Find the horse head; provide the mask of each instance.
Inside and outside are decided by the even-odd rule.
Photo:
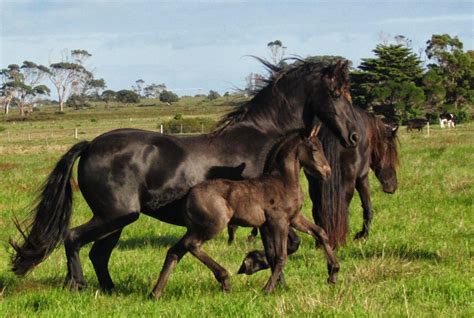
[[[321,127],[321,123],[318,123],[312,130],[309,137],[305,138],[298,149],[298,157],[301,164],[306,173],[314,177],[320,177],[324,180],[330,177],[331,169],[323,151],[323,147],[317,135]]]
[[[385,123],[380,120],[378,126],[378,132],[375,139],[377,140],[374,145],[371,166],[385,193],[394,193],[396,190],[398,185],[397,176],[398,158],[397,143],[397,132],[399,127],[398,124],[389,123]]]
[[[354,147],[358,144],[359,137],[356,126],[356,120],[353,109],[351,96],[349,90],[349,76],[348,61],[341,61],[323,68],[320,73],[314,75],[312,79],[308,81],[312,90],[308,95],[310,107],[314,114],[324,122],[341,140],[343,145],[347,147]],[[316,85],[318,80],[321,85]]]

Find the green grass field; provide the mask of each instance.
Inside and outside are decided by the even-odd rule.
[[[235,274],[246,251],[262,246],[259,240],[249,244],[245,239],[250,230],[239,228],[234,246],[227,246],[225,233],[204,246],[205,250],[233,274],[231,294],[223,294],[210,271],[190,255],[186,255],[171,276],[163,298],[158,301],[149,301],[147,296],[156,281],[167,250],[184,233],[184,229],[160,222],[143,215],[139,220],[125,229],[110,262],[110,270],[118,291],[112,295],[101,294],[97,289],[97,280],[88,256],[90,245],[83,248],[81,255],[85,274],[89,287],[81,292],[73,292],[61,287],[66,271],[64,249],[60,248],[26,278],[17,278],[9,270],[10,249],[7,243],[9,237],[17,235],[11,220],[14,215],[23,218],[40,185],[64,151],[76,141],[73,137],[26,139],[7,139],[6,132],[24,134],[31,130],[45,131],[74,124],[99,129],[124,126],[132,120],[133,126],[148,128],[147,122],[157,123],[160,116],[170,116],[182,110],[172,109],[165,110],[145,106],[133,108],[134,114],[117,109],[115,116],[98,111],[95,117],[90,117],[94,110],[55,116],[53,112],[48,120],[0,123],[5,129],[0,135],[0,271],[0,316],[129,316],[144,315],[167,316],[335,316],[474,316],[474,270],[473,257],[474,233],[474,126],[467,124],[446,131],[433,126],[430,135],[400,131],[401,167],[399,173],[399,190],[393,195],[383,194],[375,179],[371,179],[373,204],[375,212],[371,235],[366,242],[351,241],[337,253],[342,266],[337,286],[327,286],[325,260],[321,250],[314,250],[312,238],[304,236],[299,251],[291,256],[285,270],[289,290],[278,289],[273,295],[264,295],[262,290],[270,272],[261,272],[249,278]],[[79,192],[75,192],[73,225],[82,224],[92,215]],[[362,217],[359,199],[355,197],[351,206],[351,237],[361,227]],[[310,203],[308,198],[302,212],[310,216]],[[78,137],[93,138],[87,135]]]

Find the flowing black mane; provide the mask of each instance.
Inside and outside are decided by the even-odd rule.
[[[308,61],[298,58],[290,58],[285,60],[294,60],[295,62],[289,66],[283,67],[271,64],[270,62],[258,57],[253,57],[261,62],[270,74],[269,78],[262,80],[263,85],[250,94],[254,95],[251,100],[244,102],[236,107],[236,109],[223,116],[219,121],[214,129],[213,134],[218,134],[227,128],[239,123],[244,122],[248,123],[266,131],[273,130],[280,131],[284,131],[301,128],[302,127],[293,127],[293,106],[285,97],[281,90],[287,91],[297,84],[301,77],[313,73],[323,75],[331,71],[336,63],[332,62],[318,62]],[[340,81],[348,83],[348,69],[341,77]]]
[[[369,123],[372,127],[371,132],[372,154],[372,161],[375,163],[385,163],[395,167],[399,166],[397,144],[398,140],[396,136],[393,136],[387,132],[387,126],[383,120],[372,113],[365,113],[369,119]]]

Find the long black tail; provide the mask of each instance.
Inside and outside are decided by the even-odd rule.
[[[13,256],[11,262],[13,272],[17,275],[23,276],[34,268],[38,264],[48,257],[63,239],[69,227],[69,223],[72,210],[72,192],[70,180],[74,163],[79,156],[88,148],[89,142],[83,141],[75,145],[60,159],[44,184],[39,200],[32,212],[35,216],[25,231],[17,220],[15,224],[24,239],[22,243],[16,242],[10,239],[10,243],[16,252]]]

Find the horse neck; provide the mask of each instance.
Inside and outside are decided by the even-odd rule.
[[[243,120],[236,124],[236,126],[252,126],[266,133],[273,134],[279,134],[283,135],[291,131],[303,128],[309,123],[305,123],[304,116],[310,117],[305,113],[306,96],[302,87],[289,85],[287,80],[281,82],[264,88],[251,100],[247,106],[247,111]]]

